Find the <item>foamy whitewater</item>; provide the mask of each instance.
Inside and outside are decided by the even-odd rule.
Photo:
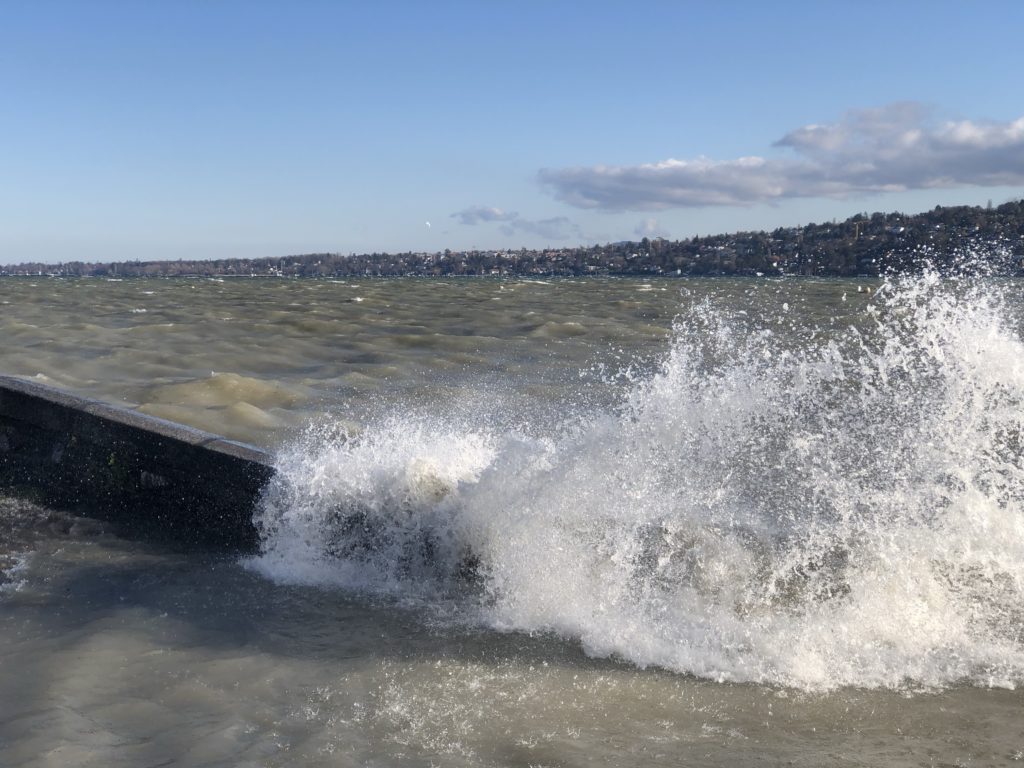
[[[579,641],[587,652],[722,681],[747,681],[821,690],[844,686],[914,688],[957,684],[1014,687],[1024,680],[1024,478],[1021,451],[1024,392],[1024,348],[998,283],[981,279],[948,280],[931,274],[885,282],[849,328],[798,328],[788,305],[760,318],[698,300],[677,318],[670,351],[655,372],[619,374],[626,383],[618,407],[564,414],[559,423],[522,413],[473,417],[454,407],[431,414],[385,411],[359,431],[322,424],[280,456],[280,473],[258,516],[265,544],[250,566],[278,582],[327,585],[433,606],[439,621],[469,621],[500,630],[554,634]]]
[[[1005,766],[1024,760],[1024,691],[1020,432],[1024,282],[1020,279],[923,277],[886,282],[806,278],[277,280],[83,280],[0,278],[3,370],[268,447],[282,468],[258,514],[265,545],[258,557],[188,550],[136,538],[132,530],[0,492],[0,766],[340,766],[771,765],[917,768],[938,765]]]

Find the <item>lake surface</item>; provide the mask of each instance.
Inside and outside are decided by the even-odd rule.
[[[877,284],[816,280],[657,280],[124,281],[0,279],[1,369],[272,448],[280,470],[256,516],[265,536],[262,553],[245,558],[172,551],[124,538],[110,525],[0,499],[0,762],[4,765],[876,765],[1008,765],[1024,759],[1024,473],[1021,456],[1024,355],[1019,282],[922,277]]]
[[[594,367],[602,363],[617,367],[663,354],[680,305],[679,282],[438,280],[414,279],[350,281],[278,280],[37,280],[0,278],[0,332],[5,341],[1,368],[8,374],[26,376],[112,402],[140,406],[144,412],[266,446],[277,446],[320,415],[357,420],[391,402],[414,407],[455,400],[505,399],[531,405],[579,396],[579,377],[594,379]]]

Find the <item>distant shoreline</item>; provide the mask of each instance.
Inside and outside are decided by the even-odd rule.
[[[596,276],[650,277],[727,275],[757,277],[784,275],[874,277],[893,271],[920,270],[925,264],[940,269],[958,269],[982,262],[1001,274],[1024,274],[1024,201],[1011,201],[996,207],[965,206],[941,207],[919,214],[886,213],[858,214],[843,221],[755,232],[740,232],[672,241],[661,238],[586,246],[550,248],[356,254],[318,253],[251,259],[102,262],[26,263],[0,267],[0,276],[133,278],[138,277],[301,277],[324,278],[513,276],[518,277],[573,277]]]

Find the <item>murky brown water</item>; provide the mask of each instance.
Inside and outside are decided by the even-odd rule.
[[[661,357],[669,346],[672,322],[711,288],[719,299],[746,308],[752,289],[766,302],[757,311],[797,302],[809,322],[832,322],[863,307],[855,283],[818,281],[778,286],[747,280],[545,280],[415,279],[344,281],[248,279],[207,280],[0,279],[0,372],[30,377],[100,399],[139,407],[144,412],[264,446],[275,446],[322,413],[358,419],[385,400],[415,405],[456,400],[503,399],[506,410],[579,402],[580,396],[600,399],[604,375],[630,365],[642,367]]]
[[[0,499],[0,515],[9,545],[12,513],[23,522],[16,539],[35,553],[9,571],[0,604],[0,764],[7,766],[180,766],[597,765],[998,766],[1024,760],[1024,698],[1020,692],[961,687],[931,694],[847,689],[821,695],[758,685],[721,684],[615,662],[587,659],[571,641],[441,626],[422,610],[311,587],[278,587],[228,559],[175,553],[120,539],[100,524],[65,518]]]
[[[477,396],[482,379],[501,382],[504,396],[526,398],[564,395],[567,380],[574,388],[580,371],[622,355],[651,355],[662,351],[679,306],[680,284],[671,282],[612,281],[372,280],[362,281],[228,280],[60,280],[0,279],[0,338],[4,339],[0,368],[5,374],[27,376],[107,400],[139,406],[144,412],[264,445],[274,445],[321,412],[345,409],[357,417],[373,397],[401,398],[413,403]]]
[[[282,471],[308,528],[295,529],[288,504],[263,560],[178,552],[123,538],[111,526],[0,497],[0,765],[7,766],[564,766],[587,765],[1007,766],[1024,761],[1024,694],[1009,687],[1022,679],[1018,549],[1024,540],[1015,464],[992,464],[985,451],[956,453],[969,504],[919,488],[933,465],[908,454],[918,444],[943,437],[947,453],[1013,423],[1019,381],[1014,331],[957,305],[919,320],[921,349],[942,351],[940,367],[921,368],[885,333],[861,373],[922,380],[949,399],[904,436],[881,435],[896,418],[872,420],[876,389],[865,389],[863,408],[843,411],[827,387],[836,355],[799,353],[850,325],[886,327],[851,282],[653,281],[72,281],[0,279],[0,369],[282,450]],[[355,504],[387,518],[398,541],[418,514],[439,534],[465,535],[490,559],[483,593],[373,557],[344,561],[317,549],[333,510]],[[851,496],[861,504],[855,515],[791,519],[816,534],[778,539],[779,557],[812,557],[785,573],[826,572],[838,543],[849,543],[842,590],[737,606],[727,581],[771,549],[737,526],[734,504],[798,515],[803,505],[840,510]],[[767,336],[724,335],[712,346],[730,374],[702,382],[693,347],[672,341],[674,319],[711,335],[723,332],[706,318],[723,307],[733,322],[772,330]],[[893,448],[892,475],[878,489],[841,460],[866,442],[865,457]],[[890,528],[861,509],[897,493],[909,517]],[[315,429],[295,444],[306,424],[340,424],[351,442],[334,444],[332,428]],[[913,295],[887,312],[910,319],[926,299]],[[600,414],[566,431],[556,423],[576,412]],[[884,403],[903,418],[898,401],[918,391],[907,387]],[[779,411],[778,424],[794,431],[789,444],[771,431]],[[811,448],[823,434],[838,456]],[[686,658],[699,662],[702,678],[686,673]]]

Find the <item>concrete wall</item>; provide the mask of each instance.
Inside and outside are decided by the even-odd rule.
[[[250,516],[262,489],[273,473],[271,456],[257,448],[123,408],[84,398],[27,380],[0,376],[0,490],[30,497],[48,505],[119,522],[135,535],[171,540],[185,545],[245,550],[253,550],[259,541]]]

